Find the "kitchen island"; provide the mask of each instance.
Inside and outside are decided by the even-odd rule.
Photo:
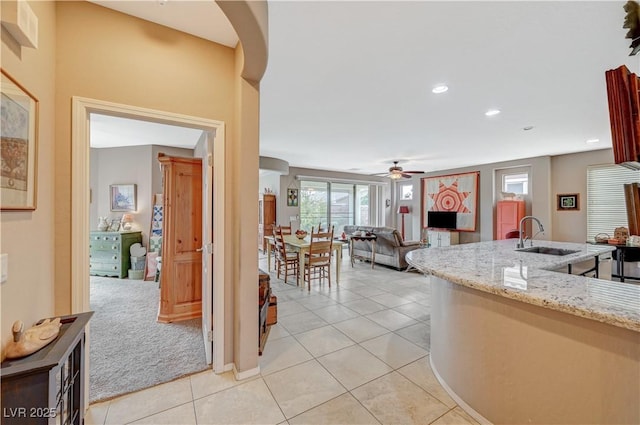
[[[609,253],[613,246],[536,241],[535,245],[575,252],[564,255],[551,255],[515,250],[515,239],[415,250],[406,255],[408,263],[431,277],[431,362],[434,373],[456,401],[482,423],[640,423],[640,286],[561,273],[555,270]]]

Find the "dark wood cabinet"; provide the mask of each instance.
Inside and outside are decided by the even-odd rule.
[[[79,425],[84,424],[85,399],[84,401],[85,367],[85,328],[93,312],[62,317],[60,332],[55,340],[40,350],[24,358],[5,360],[0,370],[2,402],[1,425],[23,424],[36,425],[41,424],[52,425],[56,424]]]
[[[262,194],[258,204],[260,205],[259,212],[259,246],[262,246],[263,253],[266,251],[267,245],[264,236],[273,236],[273,226],[276,221],[276,198],[275,194]]]

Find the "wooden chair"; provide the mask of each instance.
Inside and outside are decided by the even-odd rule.
[[[313,227],[310,236],[310,242],[309,251],[305,253],[304,264],[304,271],[303,278],[307,285],[310,292],[311,280],[316,279],[320,281],[325,278],[328,280],[329,288],[331,285],[331,258],[334,228],[332,226],[329,231],[323,232],[316,231]]]
[[[288,252],[284,238],[283,228],[279,225],[274,232],[274,240],[276,252],[275,259],[276,260],[277,274],[278,279],[279,279],[284,268],[284,282],[287,283],[287,279],[290,274],[294,275],[296,279],[296,285],[298,285],[299,273],[299,263],[298,254],[295,252]]]
[[[292,228],[291,223],[290,221],[288,226],[276,225],[276,223],[273,224],[274,234],[275,237],[276,229],[276,228],[280,228],[282,230],[282,234],[285,235],[291,235],[292,233]]]

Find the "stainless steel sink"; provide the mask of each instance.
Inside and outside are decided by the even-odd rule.
[[[580,251],[577,250],[572,250],[556,248],[540,246],[535,246],[527,248],[516,249],[516,251],[552,255],[562,256],[572,254]]]

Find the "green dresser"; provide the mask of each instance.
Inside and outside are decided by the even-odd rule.
[[[127,276],[130,265],[130,254],[129,249],[132,244],[142,242],[142,236],[140,231],[130,232],[113,232],[91,231],[89,245],[90,251],[90,274],[101,276],[113,276],[121,278]]]

